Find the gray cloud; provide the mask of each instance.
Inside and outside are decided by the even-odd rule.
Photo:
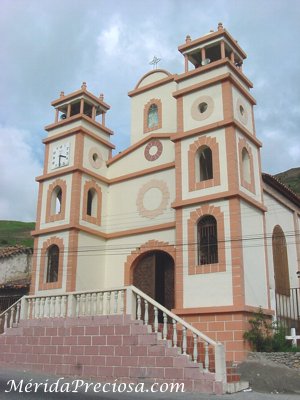
[[[217,27],[220,20],[249,56],[244,65],[244,71],[254,84],[253,96],[257,98],[256,117],[257,137],[263,141],[262,164],[265,171],[274,173],[300,165],[299,142],[300,110],[299,72],[300,58],[297,41],[300,36],[299,18],[300,4],[298,0],[238,0],[185,0],[153,0],[149,2],[137,0],[114,0],[109,3],[99,0],[26,0],[2,0],[0,5],[1,65],[0,83],[3,94],[0,99],[0,146],[2,160],[8,132],[10,136],[10,151],[20,155],[19,143],[24,146],[22,162],[25,173],[3,162],[0,185],[5,184],[5,194],[1,190],[0,203],[0,218],[35,219],[35,199],[31,199],[33,206],[27,204],[27,192],[36,192],[34,178],[43,161],[43,146],[40,141],[45,135],[43,126],[53,121],[53,111],[49,103],[63,90],[67,93],[78,89],[83,81],[88,82],[88,89],[97,94],[103,92],[106,100],[112,107],[107,119],[108,126],[116,132],[113,139],[118,151],[129,145],[130,119],[130,100],[126,94],[150,68],[149,62],[154,55],[163,58],[159,66],[175,73],[183,72],[183,59],[177,50],[178,45],[183,43],[187,34],[196,38]],[[17,195],[25,200],[21,203],[15,202],[13,211],[9,205]],[[16,189],[14,177],[21,176]]]

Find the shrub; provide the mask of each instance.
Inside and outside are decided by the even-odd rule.
[[[258,312],[253,314],[253,318],[249,319],[250,329],[244,333],[243,337],[248,341],[251,347],[254,351],[261,352],[280,352],[293,351],[292,348],[291,343],[285,339],[286,333],[285,328],[281,326],[276,323],[271,323],[268,316],[264,315],[262,308],[259,308]]]

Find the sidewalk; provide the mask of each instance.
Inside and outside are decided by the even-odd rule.
[[[142,393],[106,393],[89,391],[85,393],[81,391],[77,393],[46,393],[42,390],[39,390],[35,393],[24,393],[25,384],[29,382],[34,383],[39,383],[47,381],[49,385],[56,382],[59,378],[42,374],[33,373],[29,371],[11,370],[0,366],[0,400],[5,399],[12,400],[21,399],[26,395],[26,400],[37,399],[41,399],[45,400],[52,399],[84,399],[88,400],[97,399],[124,399],[124,400],[145,398],[143,399],[166,400],[174,400],[178,399],[191,400],[262,400],[270,400],[275,398],[279,400],[300,400],[300,394],[282,394],[250,392],[242,392],[231,395],[227,394],[222,396],[211,395],[195,393]],[[18,384],[23,379],[23,392],[13,391],[5,393],[11,386],[7,381],[14,380]],[[61,382],[72,382],[74,378],[67,378]]]

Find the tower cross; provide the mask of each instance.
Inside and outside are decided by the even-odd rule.
[[[149,64],[152,65],[153,65],[153,69],[157,69],[157,65],[161,60],[161,59],[156,57],[155,55],[152,60],[152,62],[151,60]]]

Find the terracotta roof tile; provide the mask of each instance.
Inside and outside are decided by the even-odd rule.
[[[14,246],[0,247],[0,258],[4,258],[13,256],[19,254],[32,254],[32,248],[26,247],[20,245],[16,245]]]

